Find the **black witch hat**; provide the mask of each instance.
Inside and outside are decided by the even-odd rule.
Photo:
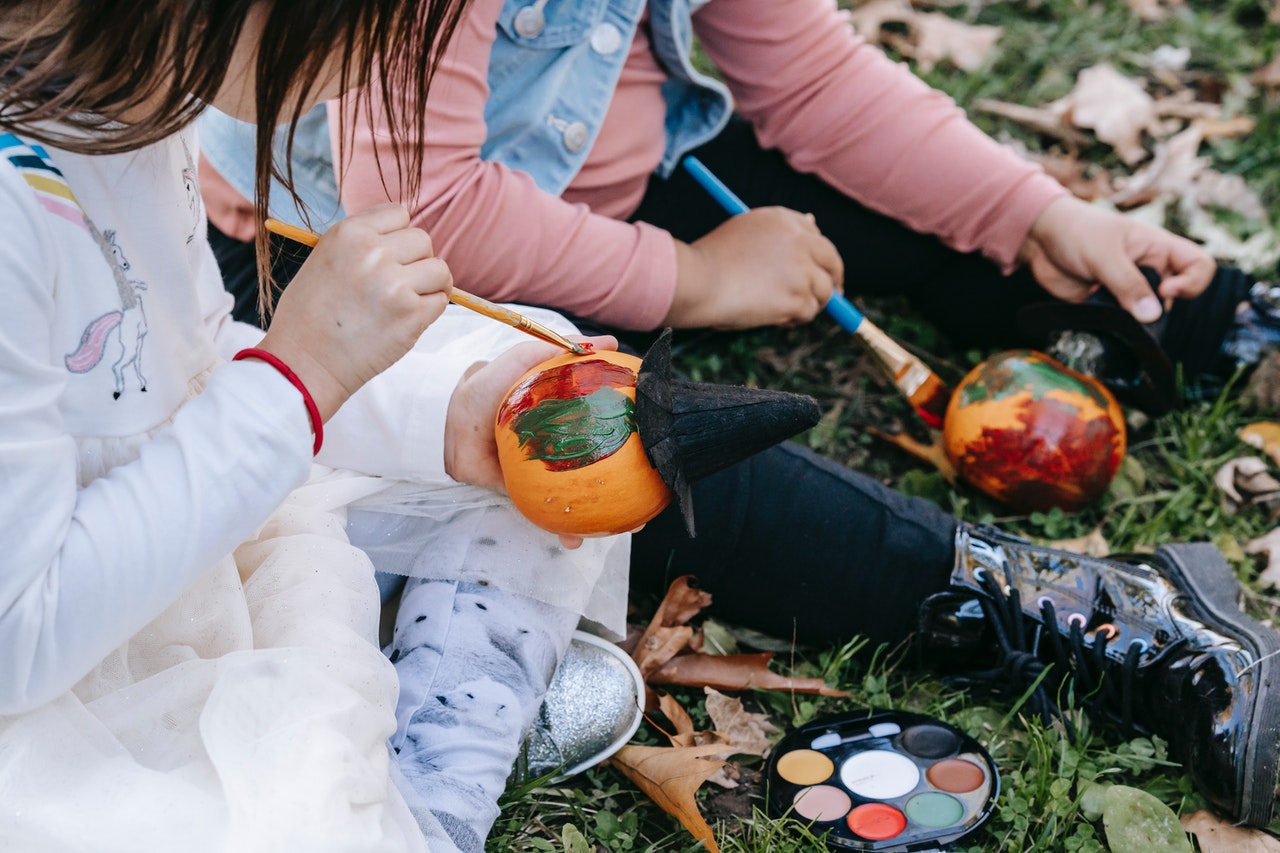
[[[815,425],[821,414],[814,398],[787,392],[698,382],[673,377],[671,367],[671,328],[665,330],[643,358],[636,385],[636,419],[639,436],[650,461],[677,498],[690,537],[695,534],[690,484],[725,468]]]

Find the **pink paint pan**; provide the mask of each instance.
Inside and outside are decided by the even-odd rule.
[[[940,720],[911,712],[869,712],[825,718],[789,733],[774,749],[765,767],[770,815],[806,822],[815,834],[824,834],[828,847],[834,850],[907,851],[944,847],[969,835],[992,815],[1000,790],[998,771],[990,756],[974,738]]]

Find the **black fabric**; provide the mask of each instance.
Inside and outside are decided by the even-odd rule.
[[[956,345],[986,347],[1045,345],[1020,333],[1015,318],[1022,307],[1051,298],[1025,267],[1006,277],[995,264],[978,253],[960,254],[935,237],[915,232],[894,220],[863,207],[817,177],[795,171],[779,151],[762,149],[750,124],[736,115],[718,137],[692,153],[750,207],[778,205],[813,214],[822,233],[833,242],[845,262],[845,293],[851,296],[900,296]],[[1231,328],[1235,305],[1246,296],[1249,279],[1238,270],[1222,267],[1201,297],[1174,302],[1161,342],[1172,360],[1183,363],[1183,376],[1188,382],[1217,366],[1217,350]],[[706,235],[729,216],[685,170],[678,167],[668,179],[653,178],[633,218],[666,229],[681,240],[692,241]]]
[[[223,278],[225,287],[235,299],[232,314],[234,319],[263,327],[258,305],[258,281],[254,245],[229,237],[210,223],[208,230],[208,237]],[[270,240],[273,279],[280,285],[290,282],[309,254],[310,249],[272,233]]]
[[[692,485],[698,536],[688,539],[678,507],[673,505],[632,538],[632,590],[658,595],[674,577],[691,573],[714,598],[710,612],[719,618],[802,643],[821,644],[840,642],[860,633],[876,643],[896,643],[914,629],[920,603],[926,596],[947,588],[953,561],[956,520],[927,501],[908,497],[792,443],[784,443]]]

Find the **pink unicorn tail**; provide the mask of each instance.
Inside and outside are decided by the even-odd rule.
[[[123,315],[122,311],[111,311],[92,321],[84,330],[79,347],[74,353],[66,355],[64,359],[67,369],[73,373],[85,373],[98,364],[102,357],[107,337],[112,330],[120,324]]]

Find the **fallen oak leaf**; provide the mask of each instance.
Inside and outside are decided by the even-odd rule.
[[[1196,836],[1200,849],[1204,853],[1280,853],[1280,840],[1258,829],[1234,825],[1203,809],[1180,817],[1180,822],[1184,830]]]
[[[702,746],[674,747],[625,746],[610,758],[609,762],[642,790],[655,804],[674,817],[696,838],[704,842],[708,851],[720,853],[711,829],[703,817],[696,803],[695,794],[704,781],[726,764],[724,760],[712,757],[723,751],[724,744]]]
[[[1244,545],[1244,551],[1248,554],[1264,554],[1267,559],[1267,565],[1257,578],[1259,583],[1267,587],[1280,587],[1280,527],[1248,542]]]
[[[869,41],[879,41],[881,28],[886,23],[907,23],[917,14],[906,0],[874,0],[848,12],[847,19],[858,34]]]
[[[1271,227],[1263,227],[1247,239],[1242,240],[1221,225],[1214,215],[1205,210],[1188,197],[1184,197],[1180,200],[1178,212],[1183,222],[1186,235],[1200,242],[1204,251],[1221,260],[1229,260],[1242,269],[1260,270],[1272,268],[1280,259],[1280,237]]]
[[[1203,131],[1199,125],[1194,124],[1167,140],[1157,144],[1152,161],[1145,168],[1128,178],[1117,182],[1119,189],[1109,200],[1120,208],[1145,203],[1167,194],[1179,196],[1185,195],[1194,184],[1198,176],[1208,168],[1209,158],[1197,155],[1203,139]]]
[[[1054,137],[1079,148],[1087,147],[1091,142],[1089,137],[1067,124],[1064,118],[1065,110],[1047,107],[1033,107],[990,99],[977,99],[971,105],[973,109],[1001,117],[1022,125],[1041,134]]]
[[[659,695],[658,702],[659,709],[675,727],[676,736],[690,734],[694,732],[694,725],[690,716],[680,703],[670,694],[663,693]],[[669,739],[674,739],[675,736],[668,735]]]
[[[649,624],[641,635],[631,654],[644,678],[686,647],[694,631],[684,625],[712,602],[710,594],[693,586],[692,576],[685,575],[677,578],[673,581]],[[655,707],[652,702],[647,702],[647,708]]]
[[[1245,443],[1261,450],[1276,463],[1280,465],[1280,423],[1262,421],[1247,425],[1239,430],[1237,436]]]
[[[642,637],[631,655],[641,673],[645,678],[685,648],[694,632],[690,626],[656,627],[651,626]]]
[[[1110,174],[1105,169],[1070,156],[1050,154],[1038,154],[1029,157],[1041,165],[1045,172],[1056,180],[1078,198],[1091,202],[1110,197],[1115,191]]]
[[[1225,510],[1232,513],[1247,505],[1276,503],[1280,498],[1280,482],[1269,473],[1266,462],[1257,456],[1233,458],[1219,468],[1214,477],[1215,484],[1223,493]]]
[[[1139,83],[1122,74],[1108,63],[1102,63],[1082,70],[1078,75],[1075,88],[1065,97],[1049,105],[1049,109],[1061,109],[1068,123],[1076,127],[1093,130],[1099,140],[1112,146],[1125,164],[1132,165],[1146,158],[1147,152],[1143,144],[1143,134],[1159,135],[1160,126],[1154,100]]]
[[[651,623],[666,627],[686,624],[696,615],[711,604],[712,600],[710,593],[697,588],[691,575],[686,575],[677,578],[672,582]]]
[[[773,657],[773,653],[762,653],[715,656],[691,654],[679,655],[668,661],[650,676],[649,683],[699,687],[712,687],[722,690],[737,690],[756,689],[779,690],[839,697],[847,697],[849,693],[829,688],[821,678],[796,678],[783,676],[767,668]]]
[[[927,72],[943,60],[949,60],[957,68],[963,71],[972,72],[981,68],[987,57],[995,47],[1003,31],[1002,27],[986,25],[970,25],[941,13],[919,13],[909,23],[914,44],[913,55],[920,69]]]
[[[728,696],[710,687],[705,687],[704,691],[706,695],[705,707],[716,731],[726,736],[733,749],[731,753],[766,757],[773,744],[768,735],[780,734],[780,729],[773,723],[768,714],[747,712],[740,698]]]

